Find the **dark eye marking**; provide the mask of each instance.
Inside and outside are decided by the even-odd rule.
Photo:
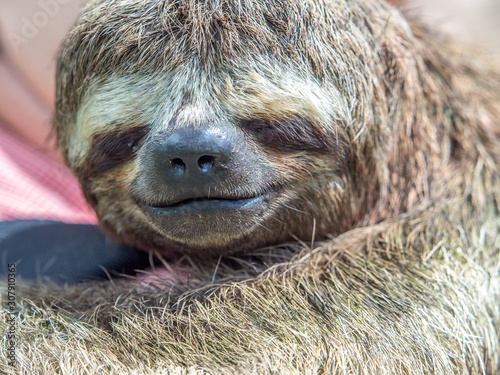
[[[286,153],[290,153],[304,151],[311,151],[321,153],[326,153],[343,154],[345,143],[341,137],[327,133],[319,126],[312,123],[303,117],[297,116],[281,120],[256,119],[241,121],[239,126],[247,133],[251,135],[262,145],[271,151]]]
[[[142,145],[143,140],[148,131],[145,126],[140,126],[124,130],[118,129],[108,132],[104,132],[93,136],[92,141],[91,150],[89,155],[87,168],[90,168],[90,175],[97,175],[108,172],[118,166],[128,161],[132,158]]]

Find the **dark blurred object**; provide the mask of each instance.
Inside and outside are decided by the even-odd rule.
[[[107,279],[109,274],[130,274],[136,269],[144,269],[150,265],[148,253],[124,246],[107,237],[97,226],[82,224],[68,224],[54,221],[36,220],[21,220],[0,222],[0,274],[8,273],[8,264],[16,263],[16,277],[25,280],[39,280],[47,277],[56,282],[76,283],[89,279]]]

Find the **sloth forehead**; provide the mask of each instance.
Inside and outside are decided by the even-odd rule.
[[[167,127],[174,116],[178,124],[185,123],[203,125],[211,121],[253,119],[271,119],[284,118],[295,115],[305,116],[312,121],[326,127],[340,122],[346,124],[351,124],[349,105],[336,88],[320,86],[313,78],[303,74],[297,74],[291,69],[270,65],[265,66],[240,66],[236,69],[227,69],[216,72],[206,72],[200,69],[189,69],[184,66],[174,71],[150,74],[146,73],[112,74],[97,81],[89,88],[77,113],[75,128],[69,149],[69,158],[72,163],[82,160],[90,148],[92,136],[99,133],[116,130],[117,125],[124,128],[142,125],[158,131]]]

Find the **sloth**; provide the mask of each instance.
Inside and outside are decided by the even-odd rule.
[[[66,161],[79,180],[87,200],[98,215],[101,227],[120,242],[154,253],[164,262],[146,275],[70,286],[25,286],[20,307],[24,318],[17,323],[19,342],[17,367],[6,372],[86,374],[164,373],[493,374],[500,372],[500,176],[500,74],[492,56],[460,47],[406,18],[383,0],[234,1],[230,0],[91,0],[62,45],[58,61],[55,130]]]

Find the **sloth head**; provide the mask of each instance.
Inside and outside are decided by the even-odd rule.
[[[378,81],[384,69],[379,67],[381,44],[374,35],[385,30],[388,38],[406,36],[407,30],[396,14],[382,4],[373,4],[365,10],[363,2],[242,1],[98,0],[90,3],[63,44],[58,64],[56,130],[68,164],[79,178],[88,201],[97,212],[102,226],[121,241],[146,249],[169,250],[214,255],[260,247],[296,238],[305,240],[340,233],[365,220],[381,195],[380,178],[388,173],[377,169],[374,154],[378,145],[387,146],[390,121],[383,122],[387,114],[387,107],[378,112],[387,92]]]

